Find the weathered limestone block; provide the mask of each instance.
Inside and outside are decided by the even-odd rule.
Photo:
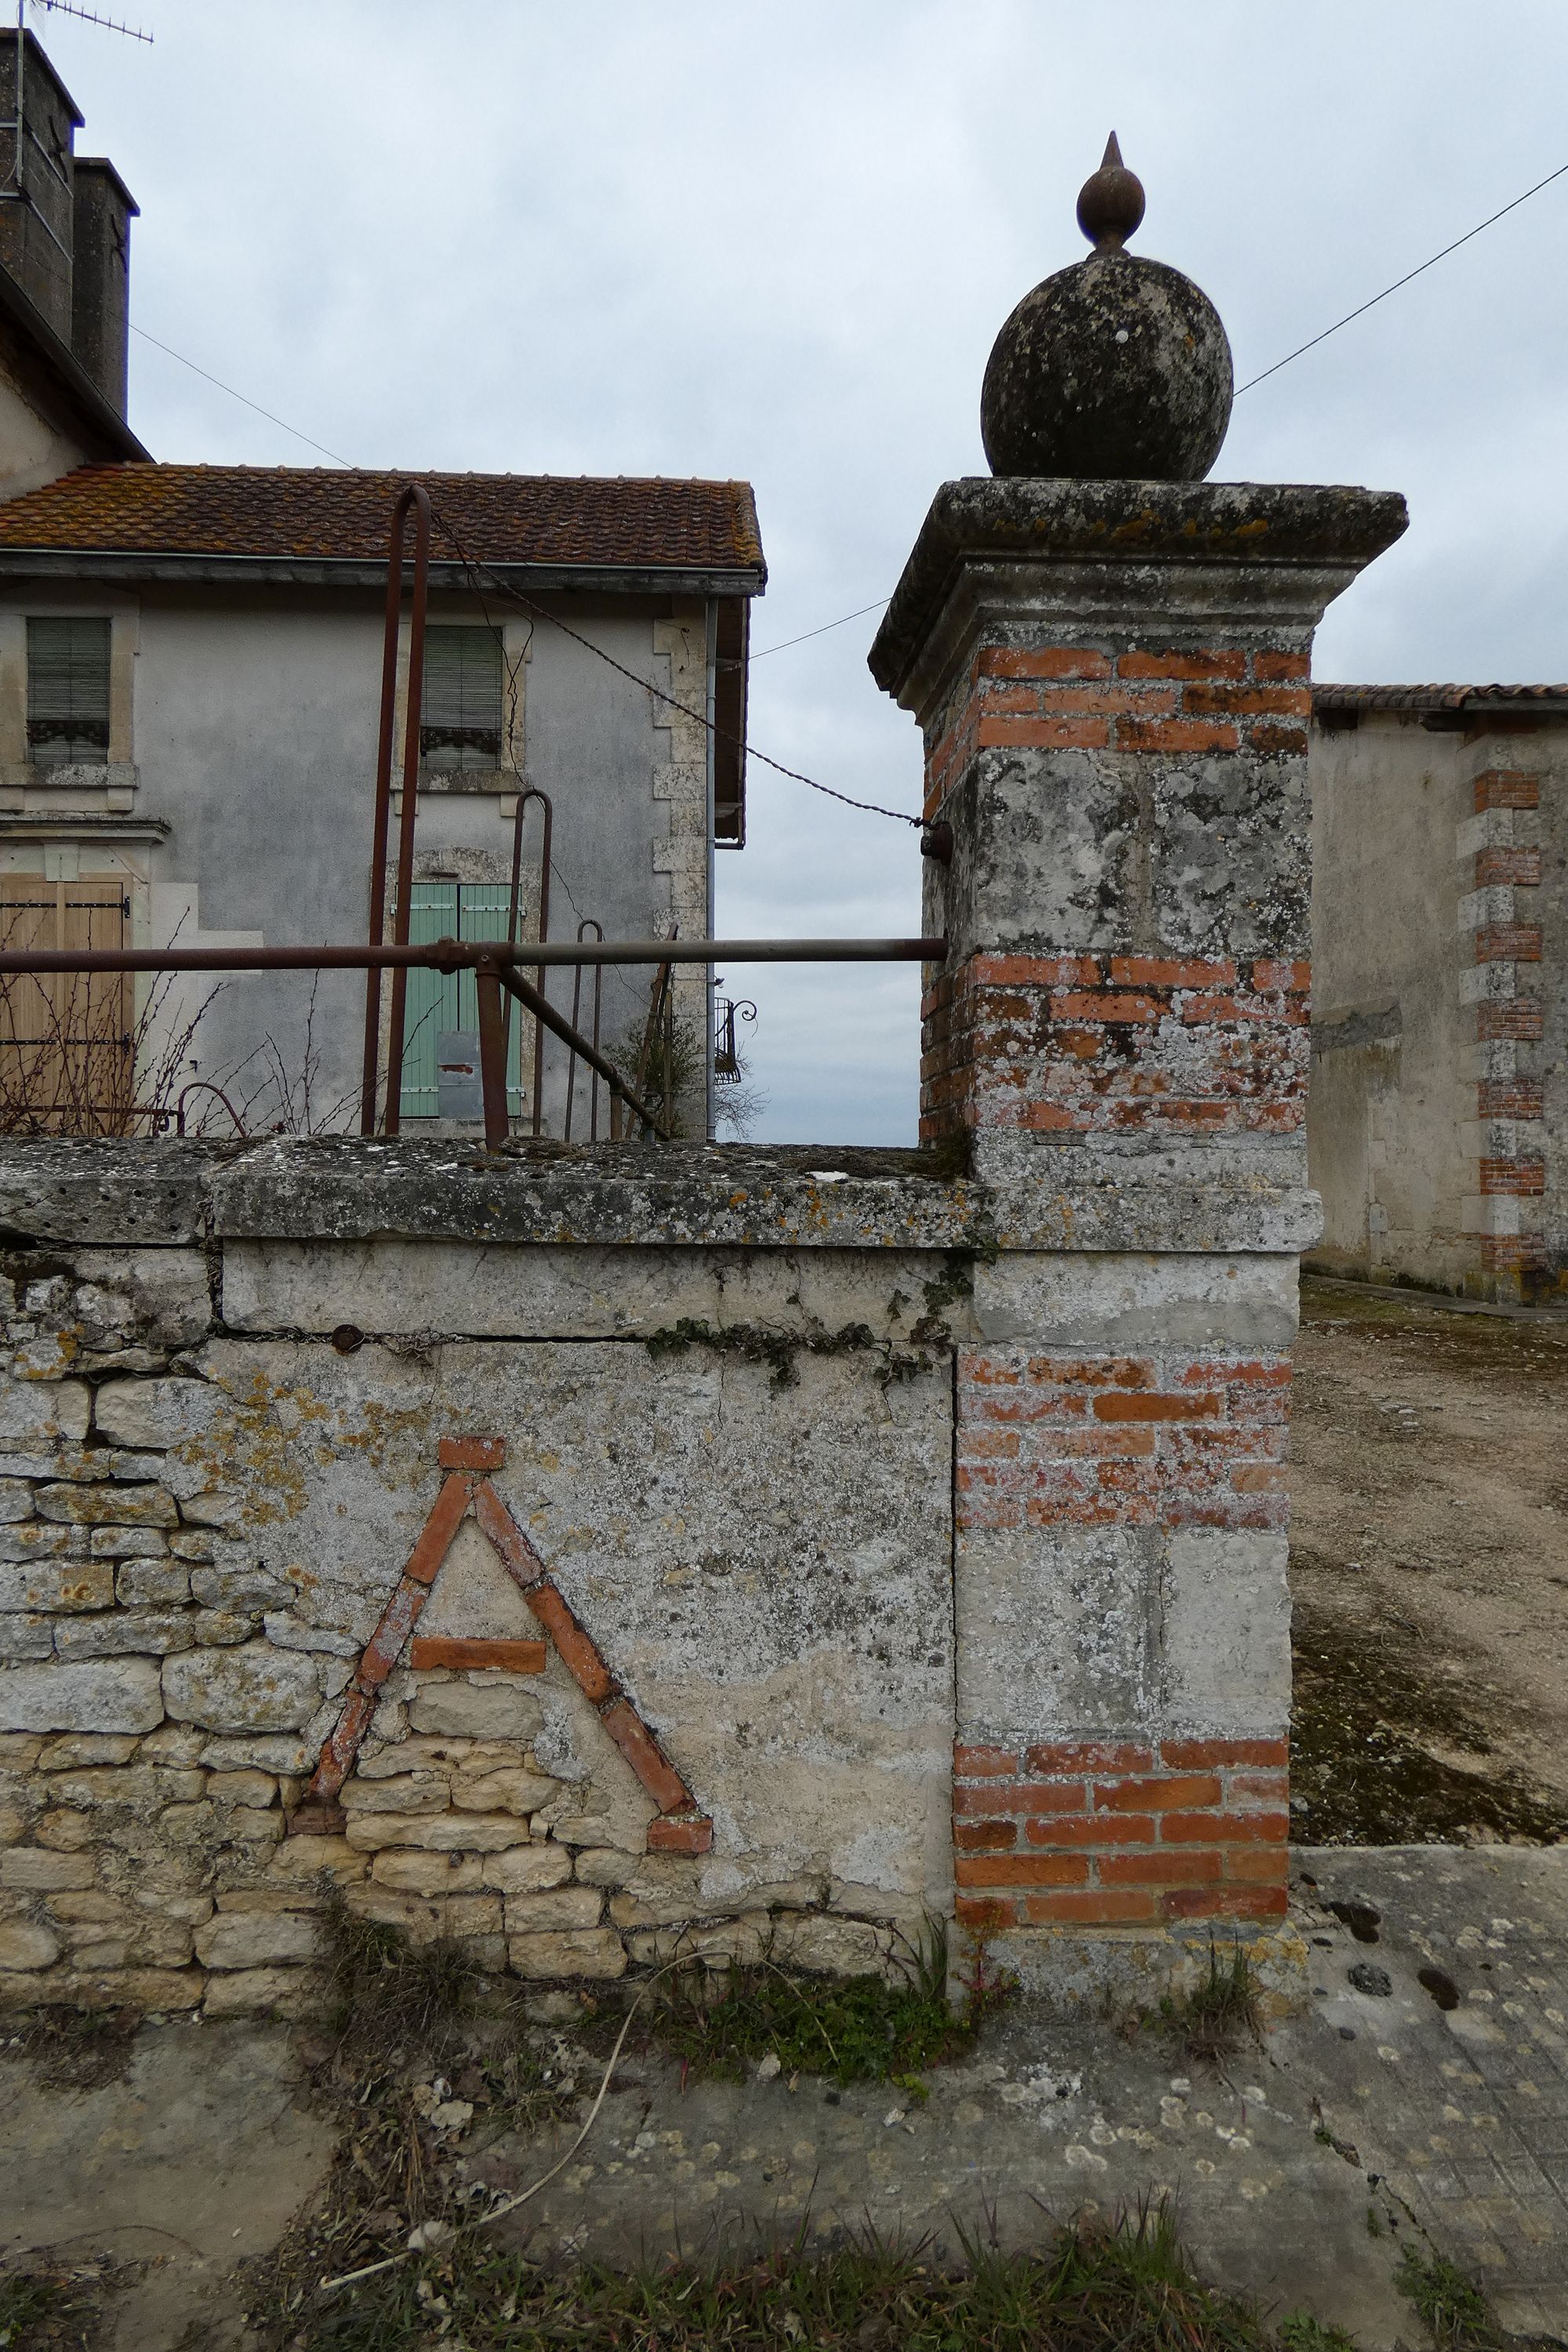
[[[782,1967],[833,1976],[850,1976],[879,1972],[891,1943],[888,1933],[867,1922],[831,1918],[811,1914],[779,1915],[773,1922],[772,1955]]]
[[[457,1813],[446,1811],[427,1815],[399,1815],[373,1812],[351,1813],[346,1832],[350,1844],[362,1852],[376,1852],[391,1846],[415,1847],[435,1852],[464,1851],[480,1853],[492,1853],[530,1843],[529,1823],[511,1815]]]
[[[237,1526],[245,1516],[245,1497],[237,1491],[226,1488],[210,1487],[187,1493],[182,1481],[180,1503],[181,1517],[186,1524],[205,1528],[223,1530]]]
[[[748,1913],[740,1918],[631,1932],[626,1938],[630,1956],[639,1965],[661,1965],[677,1958],[714,1967],[753,1964],[771,1955],[773,1939],[772,1924],[767,1912]]]
[[[194,1566],[191,1572],[192,1598],[210,1609],[233,1611],[267,1610],[288,1600],[288,1587],[282,1579],[258,1564],[216,1564]],[[206,1538],[183,1533],[170,1538],[170,1549],[183,1559],[205,1562],[210,1555],[210,1543]]]
[[[505,1906],[505,1926],[509,1936],[563,1930],[581,1930],[597,1927],[602,1916],[605,1898],[600,1889],[565,1885],[557,1890],[509,1896]]]
[[[193,2009],[200,2003],[205,1985],[204,1971],[193,1967],[175,1969],[126,1966],[100,1970],[84,1969],[79,1963],[40,1975],[18,1974],[0,1979],[0,2009],[14,2011],[46,2005],[93,2010],[125,2008],[142,2011],[171,2011]]]
[[[479,1857],[458,1853],[441,1854],[413,1850],[393,1849],[378,1853],[369,1867],[373,1881],[394,1891],[430,1897],[479,1893],[482,1887],[484,1865]]]
[[[353,1884],[363,1878],[369,1865],[365,1856],[353,1849],[343,1838],[298,1835],[283,1839],[268,1861],[268,1873],[269,1879],[313,1882],[326,1873],[336,1884]]]
[[[36,1843],[51,1850],[63,1853],[77,1853],[93,1844],[96,1835],[95,1825],[89,1814],[75,1808],[64,1806],[43,1812],[35,1823],[33,1834]]]
[[[94,1416],[98,1435],[109,1444],[123,1447],[160,1451],[208,1435],[228,1401],[206,1381],[187,1378],[108,1381],[98,1389]]]
[[[75,1559],[40,1559],[26,1565],[0,1565],[0,1610],[60,1612],[64,1613],[110,1609],[115,1598],[115,1572],[112,1561]]]
[[[1233,1737],[1252,1732],[1277,1736],[1289,1719],[1291,1683],[1290,1607],[1287,1579],[1288,1540],[1283,1532],[1192,1528],[1174,1532],[1171,1539],[1163,1611],[1167,1708],[1172,1724],[1203,1729],[1221,1721]]]
[[[453,1895],[442,1901],[443,1933],[466,1940],[481,1937],[500,1937],[503,1926],[503,1913],[511,1909],[499,1895],[478,1892]]]
[[[179,1523],[174,1497],[163,1486],[89,1486],[58,1482],[38,1488],[36,1507],[43,1519],[78,1526],[120,1525],[160,1528],[174,1528]]]
[[[60,1772],[128,1764],[136,1754],[141,1743],[132,1735],[78,1733],[43,1742],[36,1758],[37,1769],[45,1772]]]
[[[33,1847],[14,1847],[0,1853],[0,1887],[37,1895],[91,1888],[96,1880],[96,1864],[91,1852],[57,1852]]]
[[[506,1811],[519,1815],[531,1814],[552,1801],[562,1790],[560,1781],[519,1769],[489,1772],[481,1776],[462,1775],[451,1781],[451,1804],[467,1811]]]
[[[349,1812],[372,1812],[406,1814],[429,1814],[447,1810],[450,1788],[444,1773],[415,1772],[384,1780],[363,1780],[353,1776],[343,1785],[339,1801]]]
[[[198,1744],[195,1755],[204,1766],[214,1770],[249,1769],[283,1775],[308,1774],[314,1765],[317,1750],[308,1740],[288,1735],[265,1735],[251,1738],[208,1739],[199,1732],[194,1735]]]
[[[174,1608],[185,1604],[190,1599],[190,1571],[185,1563],[142,1556],[127,1558],[105,1546],[105,1553],[123,1559],[115,1579],[115,1598],[124,1607]],[[135,1530],[98,1530],[93,1537],[95,1552],[104,1533],[111,1534],[117,1542],[129,1539]]]
[[[538,1734],[543,1717],[540,1703],[531,1692],[505,1684],[486,1685],[457,1681],[423,1684],[409,1707],[409,1722],[416,1732],[483,1739],[528,1739]]]
[[[263,1967],[215,1973],[207,1983],[202,2007],[205,2019],[272,2015],[292,2020],[309,2020],[320,2011],[323,1997],[318,1979],[306,1966]]]
[[[143,1811],[172,1803],[188,1803],[199,1801],[206,1790],[206,1776],[199,1770],[138,1762],[122,1766],[106,1765],[63,1771],[50,1784],[49,1795],[61,1804],[76,1807],[129,1806]]]
[[[639,1857],[622,1849],[612,1847],[592,1848],[577,1851],[575,1858],[575,1874],[580,1883],[609,1889],[620,1888],[632,1879],[637,1869]]]
[[[0,1377],[0,1446],[15,1451],[45,1450],[58,1444],[82,1441],[87,1436],[92,1393],[83,1381],[58,1380],[46,1383],[29,1380],[21,1381]]]
[[[195,1931],[195,1958],[205,1967],[215,1969],[236,1969],[288,1965],[303,1965],[320,1957],[320,1933],[316,1922],[307,1914],[290,1910],[271,1914],[222,1912]]]
[[[279,1653],[269,1644],[259,1642],[231,1649],[198,1651],[169,1660],[163,1670],[163,1693],[169,1713],[177,1719],[194,1722],[216,1732],[237,1735],[268,1733],[294,1729],[308,1721],[321,1696],[321,1676],[313,1661],[299,1654]]]
[[[59,1956],[62,1948],[59,1939],[44,1926],[26,1919],[0,1920],[0,1971],[6,1972],[48,1969]]]
[[[191,1650],[195,1640],[194,1615],[188,1612],[116,1608],[100,1614],[79,1618],[58,1626],[56,1636],[56,1652],[66,1659],[128,1654],[164,1655]]]
[[[508,1953],[510,1966],[517,1974],[531,1980],[563,1979],[613,1979],[624,1975],[628,1960],[619,1936],[610,1929],[592,1929],[578,1932],[522,1934],[508,1938]]]
[[[212,1318],[206,1261],[199,1250],[165,1248],[81,1249],[73,1254],[79,1281],[71,1305],[91,1337],[97,1332],[133,1338],[148,1347],[167,1349],[192,1347],[205,1336]]]
[[[263,1810],[272,1805],[278,1795],[278,1783],[274,1776],[256,1770],[241,1769],[211,1773],[207,1780],[205,1792],[214,1802],[221,1804],[237,1804]]]
[[[517,1845],[486,1858],[482,1865],[484,1885],[510,1895],[521,1895],[558,1887],[567,1882],[573,1874],[573,1855],[552,1842]]]
[[[0,1477],[0,1522],[6,1523],[26,1520],[32,1516],[32,1487],[25,1481],[9,1477]]]
[[[6,1614],[0,1616],[0,1663],[35,1662],[52,1655],[54,1646],[53,1622],[49,1617]]]
[[[125,1732],[150,1731],[163,1719],[164,1708],[157,1667],[148,1660],[119,1659],[87,1663],[15,1666],[0,1675],[0,1729]]]

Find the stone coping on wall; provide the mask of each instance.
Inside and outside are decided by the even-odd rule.
[[[1321,1226],[1317,1196],[1297,1181],[1291,1161],[1238,1169],[1200,1148],[1122,1157],[1058,1150],[1040,1174],[988,1185],[951,1172],[951,1160],[933,1151],[822,1146],[512,1144],[491,1155],[477,1142],[321,1137],[216,1144],[201,1139],[0,1139],[0,1242],[152,1245],[249,1240],[355,1241],[396,1239],[573,1245],[1006,1251],[1296,1251],[1314,1241]]]

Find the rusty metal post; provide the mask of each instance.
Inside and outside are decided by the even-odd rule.
[[[416,517],[416,553],[410,628],[399,845],[394,942],[404,947],[409,943],[411,887],[420,751],[424,653],[427,605],[430,514],[428,496],[416,484],[403,496],[414,505]],[[407,980],[405,968],[395,968],[392,984],[386,1106],[383,1129],[389,1137],[398,1134]]]
[[[395,719],[397,649],[401,613],[403,551],[408,511],[416,509],[415,603],[422,646],[424,606],[426,595],[430,515],[428,497],[420,486],[411,485],[401,493],[394,510],[389,546],[380,722],[375,777],[367,940],[372,947],[383,944],[387,845],[390,818],[392,742]],[[380,969],[372,967],[367,975],[360,1131],[367,1136],[374,1132],[382,982]]]
[[[501,979],[495,966],[479,966],[476,971],[479,1043],[479,1055],[486,1149],[498,1150],[510,1138],[506,1082],[507,1036],[503,1015]]]
[[[572,1131],[575,1072],[578,1058],[574,1048],[569,1060],[563,1133],[563,1140],[570,1142]],[[600,1043],[603,966],[595,965],[592,1044],[597,1048]],[[584,966],[580,963],[574,967],[572,1027],[580,1030],[580,1003]],[[590,1141],[597,1141],[597,1108],[598,1074],[590,1066],[591,1108]],[[603,941],[603,928],[595,919],[587,918],[579,922],[576,936],[580,943],[591,929],[596,940]]]
[[[552,838],[552,803],[549,795],[537,786],[530,785],[520,794],[516,809],[507,939],[510,945],[517,945],[521,906],[521,879],[523,825],[528,803],[536,799],[542,806],[543,819],[540,875],[538,939],[542,944],[547,941]],[[542,1117],[544,1031],[536,1021],[532,1097],[532,1133],[537,1137],[542,1131]],[[543,993],[544,971],[542,965],[535,970],[535,987]],[[510,1030],[510,1008],[509,1001],[506,1016]]]

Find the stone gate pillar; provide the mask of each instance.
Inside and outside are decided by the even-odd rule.
[[[1213,1922],[1263,1927],[1285,1911],[1289,1667],[1285,1453],[1299,1255],[1318,1222],[1306,1178],[1310,864],[1307,767],[1310,640],[1326,604],[1405,527],[1403,500],[1357,488],[1203,483],[1229,417],[1230,356],[1217,317],[1190,280],[1121,250],[1142,209],[1139,185],[1110,153],[1079,205],[1097,251],[1034,290],[1002,331],[987,373],[983,420],[994,476],[948,482],[936,496],[871,652],[873,675],[923,727],[929,822],[951,827],[951,863],[928,865],[924,929],[950,939],[946,967],[925,976],[922,1136],[961,1140],[994,1224],[997,1254],[975,1281],[977,1338],[957,1362],[955,1878],[957,1921],[1026,1979],[1061,1990],[1157,1981]]]

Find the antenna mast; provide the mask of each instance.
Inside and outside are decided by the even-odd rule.
[[[33,5],[51,13],[56,13],[94,25],[151,46],[153,37],[151,34],[96,12],[71,0],[33,0]],[[18,0],[18,26],[20,30],[23,15],[24,0]]]

